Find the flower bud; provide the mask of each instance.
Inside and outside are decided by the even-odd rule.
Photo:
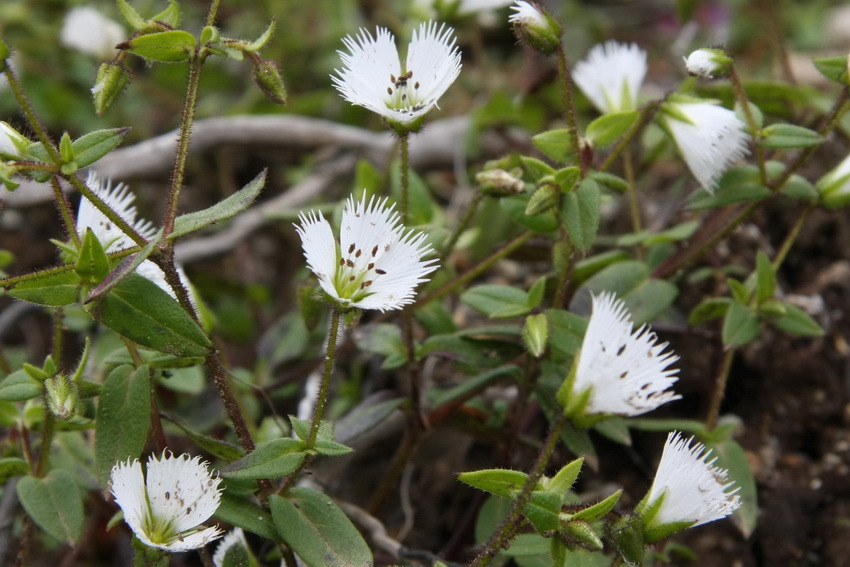
[[[91,90],[93,97],[96,113],[101,116],[108,110],[121,94],[129,81],[130,76],[127,70],[118,64],[112,63],[104,63],[99,67],[97,78],[95,85]]]
[[[252,77],[255,84],[264,94],[268,99],[281,105],[285,105],[287,100],[287,93],[277,65],[274,61],[268,60],[260,60],[255,66],[253,72]]]
[[[696,76],[707,78],[712,78],[723,77],[729,74],[733,60],[728,56],[724,50],[716,48],[702,48],[693,52],[684,59],[686,67],[689,73]]]
[[[6,122],[0,122],[0,152],[20,157],[26,153],[32,142],[17,131]]]
[[[518,0],[511,8],[515,13],[510,16],[509,20],[514,26],[515,32],[519,39],[535,49],[545,54],[553,54],[560,45],[563,28],[557,21],[542,8],[533,2]]]
[[[55,417],[62,420],[66,420],[72,417],[77,398],[76,385],[67,377],[61,374],[48,378],[44,383],[48,408]]]
[[[536,357],[540,357],[545,351],[549,333],[548,319],[545,313],[540,313],[527,316],[522,331],[522,336],[523,342],[530,353]]]
[[[525,191],[525,184],[519,176],[516,170],[509,172],[502,169],[491,169],[482,171],[476,174],[475,178],[480,188],[481,192],[487,195],[498,196],[507,196],[521,193]]]

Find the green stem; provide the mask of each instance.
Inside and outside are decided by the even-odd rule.
[[[242,414],[240,406],[233,393],[230,385],[228,372],[225,369],[217,351],[213,351],[207,358],[207,363],[211,370],[213,375],[213,380],[220,398],[231,421],[242,446],[246,452],[252,452],[255,447],[249,428]]]
[[[563,256],[560,263],[556,264],[559,270],[557,285],[553,302],[553,306],[557,308],[563,308],[566,301],[569,278],[573,268],[573,257],[575,249],[571,244],[569,233],[562,221],[560,229],[561,237],[561,244]]]
[[[635,179],[631,153],[628,145],[623,148],[623,162],[624,172],[628,186],[628,194],[630,209],[633,230],[636,234],[643,230],[641,214],[640,208],[637,196],[637,189],[635,183]],[[638,247],[639,256],[642,256],[643,246]]]
[[[725,391],[731,366],[735,352],[735,348],[730,348],[725,353],[715,382],[715,386],[710,403],[708,414],[706,421],[706,426],[709,431],[713,430],[716,425],[719,415],[722,401],[725,395]]]
[[[586,177],[588,171],[589,165],[583,157],[583,152],[581,147],[575,110],[572,81],[570,73],[569,65],[562,43],[560,43],[557,50],[559,72],[561,83],[562,97],[567,123],[570,131],[571,141],[578,160],[582,178]]]
[[[735,67],[734,62],[730,67],[730,78],[733,89],[737,99],[742,108],[748,127],[753,138],[757,163],[759,170],[762,185],[767,185],[768,181],[764,151],[762,147],[759,143],[759,127],[752,111],[748,97]]]
[[[600,172],[607,171],[623,153],[634,137],[643,130],[646,125],[655,114],[660,106],[660,101],[655,101],[648,104],[641,109],[638,118],[619,140],[610,154],[598,168]]]
[[[508,256],[530,239],[536,232],[529,230],[522,233],[501,248],[497,250],[468,271],[454,279],[446,283],[417,300],[416,305],[423,305],[429,302],[440,298],[451,292],[455,289],[473,280],[488,269],[498,261]]]
[[[443,265],[454,249],[458,241],[461,234],[467,229],[473,218],[484,196],[481,192],[476,192],[475,196],[465,212],[464,216],[451,235],[444,246],[439,258],[439,264]]]
[[[469,567],[482,567],[486,565],[502,550],[509,544],[515,533],[522,513],[532,494],[534,488],[543,474],[560,437],[561,431],[566,422],[566,416],[560,410],[557,417],[551,425],[542,450],[537,459],[519,494],[513,501],[508,514],[502,523],[476,558],[470,563]]]
[[[75,247],[79,248],[80,244],[79,236],[77,232],[70,204],[60,186],[56,176],[52,176],[50,182],[54,195],[55,200],[70,240],[72,241]]]
[[[409,133],[406,132],[400,135],[400,157],[401,179],[401,210],[402,224],[407,225],[409,212]]]
[[[309,449],[313,447],[315,443],[321,422],[328,395],[329,385],[334,364],[339,331],[339,327],[341,315],[339,310],[335,307],[332,311],[323,373],[319,391],[317,397],[312,420],[309,436],[307,440],[307,448]]]
[[[779,251],[773,261],[772,266],[775,274],[780,267],[800,233],[811,212],[815,209],[815,203],[810,203],[801,213],[791,230],[789,232],[782,244]]]

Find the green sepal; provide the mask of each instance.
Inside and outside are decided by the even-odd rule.
[[[552,479],[547,483],[547,490],[562,493],[562,503],[566,503],[567,492],[571,489],[582,469],[584,462],[584,458],[580,457],[572,461],[560,469]]]
[[[252,79],[254,83],[265,96],[269,100],[278,104],[285,105],[287,102],[287,91],[277,63],[271,60],[262,59],[255,64],[252,73]]]
[[[613,523],[610,530],[611,538],[614,547],[629,564],[636,565],[642,564],[643,559],[646,547],[643,530],[643,523],[639,518],[635,518],[631,516],[624,516]]]
[[[175,62],[188,60],[196,47],[196,38],[188,32],[181,30],[168,30],[135,37],[119,45],[121,49],[153,61]]]
[[[72,145],[76,163],[80,168],[89,166],[97,161],[121,144],[125,136],[131,129],[127,127],[121,128],[104,129],[91,132],[80,137],[73,141]]]
[[[100,322],[119,334],[144,347],[182,357],[206,356],[210,352],[211,344],[205,333],[186,311],[168,294],[152,282],[137,274],[128,274],[108,295],[92,302],[91,314]]]
[[[59,147],[61,159],[64,165],[69,165],[75,163],[75,155],[72,141],[68,132],[64,132],[60,140]]]
[[[228,465],[219,471],[224,478],[245,479],[278,478],[294,472],[301,464],[306,456],[305,443],[301,440],[290,438],[278,438],[267,442],[258,444],[254,451]]]
[[[632,126],[639,116],[638,110],[631,110],[629,111],[612,113],[601,116],[592,121],[588,126],[585,132],[585,138],[595,147],[599,148],[607,146],[618,140]]]
[[[94,87],[91,89],[93,101],[96,113],[99,117],[107,112],[123,92],[130,79],[130,74],[124,67],[118,64],[109,62],[104,62],[99,68]]]
[[[599,533],[588,522],[581,520],[576,520],[575,516],[569,521],[562,523],[559,530],[562,535],[567,541],[576,540],[587,550],[598,551],[604,548],[603,543]]]
[[[560,194],[560,190],[555,184],[544,183],[532,193],[528,201],[524,215],[530,216],[546,212],[550,210],[557,204]]]
[[[695,522],[683,521],[675,522],[664,524],[645,529],[644,538],[647,544],[652,544],[666,539],[677,533],[686,529],[692,526]]]
[[[83,237],[78,256],[74,266],[75,271],[82,281],[92,284],[96,284],[106,277],[109,271],[109,259],[103,247],[90,227],[87,227],[86,231]]]
[[[535,357],[540,357],[545,351],[547,345],[549,334],[549,324],[547,315],[544,313],[536,313],[526,317],[521,333],[522,340],[527,350]]]
[[[48,372],[44,369],[31,364],[24,361],[23,366],[23,370],[30,378],[38,383],[42,383],[46,380],[53,375],[53,372]]]
[[[253,42],[244,46],[244,50],[252,52],[256,52],[263,48],[270,41],[274,34],[274,30],[276,23],[276,18],[273,17],[270,22],[265,31]]]
[[[140,16],[132,6],[125,0],[117,0],[117,3],[119,11],[124,18],[133,29],[140,31],[144,29],[148,26],[148,22]]]
[[[578,520],[582,520],[590,522],[598,520],[610,512],[618,502],[624,489],[620,489],[608,497],[599,502],[572,515],[572,519]]]
[[[255,200],[264,186],[266,180],[267,170],[263,170],[260,174],[238,191],[209,208],[178,216],[175,220],[174,229],[166,238],[173,239],[216,223],[231,217],[249,207]]]

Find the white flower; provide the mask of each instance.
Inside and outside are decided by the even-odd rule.
[[[751,136],[745,132],[745,125],[737,117],[733,111],[717,105],[713,102],[674,102],[668,103],[669,108],[660,116],[669,130],[689,168],[705,190],[710,192],[714,190],[721,175],[733,164],[741,159],[749,153],[747,146]]]
[[[333,83],[342,96],[351,103],[362,106],[400,124],[410,124],[428,112],[458,76],[461,66],[461,55],[456,46],[452,28],[432,22],[423,23],[413,34],[413,38],[408,47],[405,65],[401,64],[394,37],[387,29],[378,27],[375,38],[362,27],[355,39],[348,35],[343,41],[349,52],[339,51],[344,67],[336,70],[337,76],[332,76]]]
[[[248,544],[245,538],[243,528],[235,528],[226,534],[220,541],[217,546],[212,559],[215,566],[218,567],[223,567],[228,550],[235,546],[241,546],[247,550],[248,550]]]
[[[73,9],[66,15],[61,34],[61,41],[63,45],[103,60],[112,59],[116,53],[115,45],[124,41],[126,37],[126,32],[120,24],[104,16],[94,8],[88,7],[78,7]]]
[[[517,0],[511,8],[514,13],[509,18],[510,24],[527,26],[548,27],[549,23],[543,14],[535,5],[530,2],[522,0]]]
[[[722,50],[714,48],[703,48],[692,52],[689,56],[684,59],[686,68],[690,74],[706,78],[713,78],[716,76],[726,74],[733,60]]]
[[[116,501],[123,511],[125,520],[139,540],[149,546],[173,552],[186,551],[202,547],[219,537],[222,532],[216,527],[200,526],[214,514],[220,503],[219,477],[211,474],[206,463],[201,462],[199,457],[191,458],[187,454],[176,456],[163,454],[161,460],[151,455],[148,460],[146,478],[138,459],[116,463],[111,472],[111,491]]]
[[[316,274],[323,289],[342,306],[365,309],[394,310],[413,302],[415,286],[428,280],[425,276],[437,268],[435,259],[423,261],[422,257],[433,251],[431,245],[425,244],[426,234],[412,230],[405,232],[399,215],[392,205],[388,206],[386,198],[379,200],[372,197],[367,205],[365,194],[358,204],[350,196],[343,211],[339,242],[334,236],[330,225],[320,213],[312,212],[300,215],[301,224],[296,229],[302,240],[302,245],[309,268]]]
[[[692,446],[693,437],[684,440],[679,432],[671,432],[668,436],[654,481],[645,500],[646,509],[653,510],[659,498],[663,498],[659,507],[645,520],[649,529],[672,523],[690,523],[693,527],[724,518],[736,510],[741,504],[737,493],[741,487],[732,488],[735,482],[727,482],[728,471],[713,465],[717,458],[708,460],[711,454],[700,442]]]
[[[647,68],[646,52],[635,44],[624,44],[611,40],[591,48],[586,58],[575,65],[572,76],[575,82],[595,107],[604,114],[634,110],[637,106],[638,92],[646,74]]]
[[[613,414],[631,416],[640,415],[681,397],[668,390],[677,380],[678,369],[668,367],[680,358],[671,351],[664,352],[669,343],[657,344],[657,336],[645,325],[636,330],[622,300],[616,299],[612,293],[606,292],[592,298],[593,310],[585,333],[576,369],[572,395],[583,395],[589,388],[590,394],[585,414]]]

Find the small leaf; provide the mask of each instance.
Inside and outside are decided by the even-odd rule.
[[[19,480],[17,486],[17,495],[28,514],[44,531],[56,539],[73,547],[80,538],[85,520],[81,493],[76,481],[72,475],[63,470],[54,469],[43,478],[25,476]]]
[[[521,156],[520,159],[524,168],[530,176],[533,181],[538,182],[547,175],[552,175],[555,173],[555,169],[541,160],[531,157],[525,156]]]
[[[572,161],[575,151],[572,145],[572,137],[569,129],[556,129],[543,132],[534,136],[532,139],[533,144],[543,153],[548,157],[556,162],[565,163]]]
[[[497,496],[505,498],[512,498],[517,491],[521,490],[529,475],[520,471],[505,469],[487,469],[460,473],[457,479],[470,486]],[[542,485],[539,485],[535,488],[542,489]]]
[[[290,490],[287,499],[275,494],[270,497],[269,502],[274,521],[280,535],[298,556],[310,567],[370,567],[373,563],[372,553],[359,532],[335,502],[323,493],[304,487],[295,487]]]
[[[0,401],[17,402],[24,401],[35,398],[41,395],[42,391],[42,384],[32,378],[25,370],[21,369],[6,376],[0,383]]]
[[[818,71],[829,79],[844,86],[848,84],[847,78],[848,66],[848,55],[814,58],[813,62]]]
[[[598,228],[600,219],[600,193],[597,185],[592,179],[584,179],[577,189],[563,196],[563,202],[561,210],[562,218],[573,244],[580,252],[587,252],[593,244]]]
[[[314,447],[316,453],[327,456],[341,456],[352,453],[353,449],[343,444],[328,440],[316,440]]]
[[[548,490],[561,493],[565,498],[568,491],[572,488],[580,473],[584,463],[584,458],[579,458],[572,461],[560,469],[548,484]]]
[[[84,135],[73,141],[72,145],[76,163],[80,168],[89,166],[103,157],[119,145],[131,128],[114,128],[98,130]]]
[[[264,47],[272,37],[274,33],[274,28],[277,20],[273,17],[267,28],[259,38],[245,47],[246,50],[254,52],[258,51]]]
[[[587,521],[594,521],[609,513],[617,503],[624,489],[619,489],[608,497],[596,504],[584,509],[573,515],[573,519],[581,519]]]
[[[30,468],[28,463],[24,459],[16,457],[7,457],[5,458],[0,458],[0,482],[4,483],[13,477],[25,475],[29,472]]]
[[[120,12],[130,26],[136,30],[140,30],[147,26],[147,22],[135,10],[126,0],[117,0],[118,7]]]
[[[773,297],[776,289],[776,279],[771,262],[764,252],[759,251],[756,260],[756,300],[759,304]]]
[[[77,302],[80,279],[73,270],[71,266],[62,266],[28,274],[23,277],[17,277],[15,283],[4,287],[9,295],[21,300],[42,305],[53,306],[61,306],[70,305]]]
[[[103,486],[107,486],[112,468],[116,463],[141,456],[147,439],[151,408],[150,397],[150,383],[148,366],[143,365],[136,369],[128,365],[122,365],[110,372],[105,381],[99,400],[95,424],[95,462],[98,478]]]
[[[509,286],[492,284],[484,284],[470,288],[461,295],[461,301],[480,312],[485,314],[492,318],[505,318],[514,317],[526,314],[529,310],[527,293],[517,288]]]
[[[216,223],[231,217],[249,207],[254,201],[264,186],[267,172],[264,170],[241,189],[215,205],[206,209],[182,215],[176,218],[173,232],[167,238],[173,239]]]
[[[135,37],[119,45],[120,48],[150,60],[168,62],[174,62],[187,60],[196,47],[195,36],[183,30],[169,30],[151,33]]]
[[[760,322],[757,316],[749,310],[747,306],[733,301],[730,305],[724,321],[722,332],[722,339],[725,345],[736,347],[742,346],[750,342],[758,336],[760,332]]]
[[[220,470],[221,475],[226,478],[246,479],[277,478],[292,473],[303,461],[306,455],[304,451],[304,442],[290,438],[278,438],[267,442],[258,444],[255,450],[244,457],[232,463]]]
[[[172,415],[167,414],[163,414],[164,417],[173,423],[178,427],[200,448],[214,456],[225,460],[232,461],[243,457],[245,454],[243,450],[237,446],[202,434],[189,427],[184,421]]]
[[[789,149],[802,148],[814,146],[821,144],[824,140],[823,136],[812,130],[803,127],[790,124],[773,124],[763,129],[762,132],[763,137],[759,142],[761,146],[773,149]]]
[[[537,491],[532,493],[530,498],[523,511],[524,514],[539,533],[547,532],[558,528],[559,524],[559,516],[561,509],[561,496],[553,492],[545,491]]]
[[[405,398],[396,398],[377,403],[373,405],[362,405],[357,407],[348,414],[336,422],[336,442],[347,443],[361,435],[374,429],[388,418],[405,402]]]
[[[173,298],[151,281],[137,274],[130,274],[115,287],[113,291],[95,303],[92,313],[96,319],[117,333],[143,346],[180,357],[207,356],[211,343],[200,327],[176,302]]]
[[[628,181],[616,175],[605,172],[592,172],[588,177],[593,180],[599,185],[617,193],[627,193],[630,188]]]
[[[599,148],[607,146],[613,143],[618,139],[632,126],[640,114],[636,109],[631,111],[621,112],[606,114],[592,121],[588,126],[585,132],[585,136],[595,147]]]
[[[109,270],[109,260],[101,244],[90,227],[87,227],[79,252],[77,260],[75,263],[75,271],[80,278],[88,282],[95,283],[103,279],[107,274]]]
[[[696,325],[709,320],[725,316],[732,300],[724,297],[722,298],[709,298],[704,300],[691,311],[688,321],[689,325]]]
[[[704,190],[696,192],[687,207],[692,210],[700,210],[716,208],[736,203],[752,201],[766,198],[772,195],[772,190],[761,184],[759,172],[757,166],[747,165],[730,169],[721,177],[713,194]]]
[[[587,325],[587,320],[569,311],[558,309],[549,309],[545,312],[549,321],[549,330],[548,345],[557,360],[565,360],[572,356],[580,348]]]
[[[793,335],[814,337],[815,336],[823,336],[824,332],[823,328],[803,310],[791,304],[784,303],[786,312],[785,315],[772,322],[773,326],[785,332]]]
[[[525,194],[508,196],[498,200],[500,205],[513,220],[537,232],[544,233],[555,231],[559,227],[559,222],[554,209],[534,215],[526,215],[526,210],[532,194],[527,193]]]
[[[225,522],[261,536],[266,539],[277,542],[283,541],[274,525],[271,515],[261,507],[245,497],[231,495],[229,491],[225,490],[222,495],[220,504],[215,514],[217,518]]]
[[[181,14],[179,3],[175,0],[169,0],[169,6],[161,12],[155,15],[152,19],[152,21],[161,22],[166,25],[173,28],[179,26]]]

